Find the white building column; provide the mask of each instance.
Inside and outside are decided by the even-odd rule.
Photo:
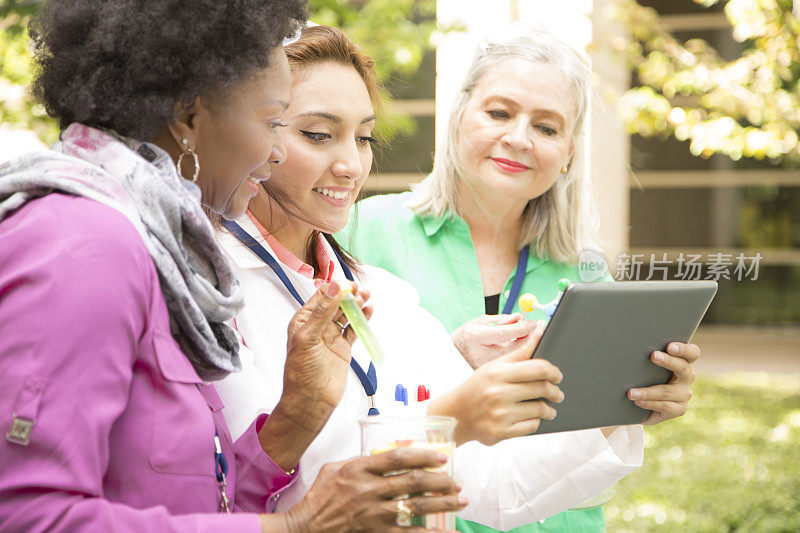
[[[622,29],[613,25],[603,11],[616,0],[593,0],[594,39],[598,44],[592,56],[592,68],[595,80],[595,90],[592,94],[590,135],[591,141],[591,170],[594,174],[595,193],[600,219],[600,238],[613,275],[617,256],[629,249],[630,222],[630,138],[616,110],[618,99],[630,85],[630,72],[623,62],[613,55],[608,44]]]

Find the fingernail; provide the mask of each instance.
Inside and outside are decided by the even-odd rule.
[[[458,503],[460,506],[464,506],[468,505],[468,499],[464,496],[458,496]]]
[[[678,354],[680,349],[678,344],[676,343],[673,343],[669,344],[667,349],[669,353],[673,355],[677,355]]]
[[[550,419],[551,420],[555,419],[557,415],[557,411],[554,409],[553,408]]]
[[[642,396],[640,391],[636,389],[631,389],[629,393],[630,398],[635,400],[641,398],[641,396]]]
[[[563,401],[565,399],[565,395],[563,391],[561,391],[560,394],[560,401]]]
[[[462,486],[460,484],[456,483],[455,486],[456,492],[461,492],[462,490]]]
[[[334,297],[339,293],[340,289],[339,285],[336,281],[332,281],[329,286],[327,292],[327,296],[330,297]]]
[[[448,460],[448,456],[445,454],[440,452],[437,454],[437,458],[439,462],[443,464],[447,462]]]
[[[634,401],[635,405],[640,406],[638,407],[644,408],[644,401]]]
[[[661,352],[654,352],[653,358],[655,362],[662,363],[665,361],[665,356],[666,355]]]

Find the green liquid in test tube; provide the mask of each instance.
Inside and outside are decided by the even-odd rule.
[[[378,363],[382,361],[383,355],[376,338],[369,325],[367,320],[353,294],[353,288],[351,286],[342,288],[344,294],[340,306],[353,329],[367,350],[373,362]]]

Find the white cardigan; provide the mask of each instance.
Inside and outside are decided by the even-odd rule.
[[[460,446],[454,455],[455,473],[470,504],[457,516],[497,529],[506,530],[544,519],[593,497],[640,466],[643,459],[643,431],[641,426],[622,427],[606,439],[599,429],[516,438],[488,447],[474,441]],[[244,292],[246,305],[234,321],[246,348],[241,350],[243,372],[232,374],[216,384],[225,406],[223,412],[235,440],[260,412],[271,412],[281,396],[287,341],[287,324],[300,307],[273,272],[250,250],[225,231],[218,235],[219,242],[236,269]],[[395,384],[402,384],[409,389],[409,398],[416,396],[417,385],[424,384],[434,397],[460,385],[473,371],[453,345],[443,325],[419,304],[419,295],[412,285],[380,268],[364,265],[357,280],[359,285],[370,290],[374,311],[370,324],[384,352],[384,360],[376,365],[378,384],[375,404],[384,415],[397,408],[394,399]],[[276,511],[286,511],[303,498],[324,464],[360,455],[360,421],[368,411],[368,400],[359,379],[350,371],[342,400],[300,461],[299,478],[278,500]],[[287,275],[305,301],[315,292],[314,281],[282,265]],[[246,214],[237,223],[273,253]],[[370,360],[359,340],[353,347],[353,356],[365,370]],[[337,262],[333,279],[346,279]]]

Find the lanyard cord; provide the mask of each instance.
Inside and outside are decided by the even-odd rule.
[[[530,245],[526,245],[521,251],[519,256],[518,265],[516,270],[513,284],[503,310],[503,314],[510,314],[519,297],[526,274],[527,264],[529,255]]]
[[[227,513],[231,512],[229,500],[226,493],[226,479],[228,471],[228,465],[224,454],[222,450],[218,432],[215,429],[215,435],[214,439],[215,447],[215,470],[216,478],[220,494],[219,511]]]
[[[302,307],[305,303],[275,258],[255,239],[234,221],[223,220],[222,224],[233,236],[257,255],[266,265],[270,267],[293,297]],[[355,359],[351,357],[350,366],[358,378],[371,402],[368,414],[370,416],[380,414],[374,404],[374,396],[377,390],[377,380],[376,369],[371,361],[366,373]],[[348,280],[354,281],[354,276],[341,257],[333,250]]]

